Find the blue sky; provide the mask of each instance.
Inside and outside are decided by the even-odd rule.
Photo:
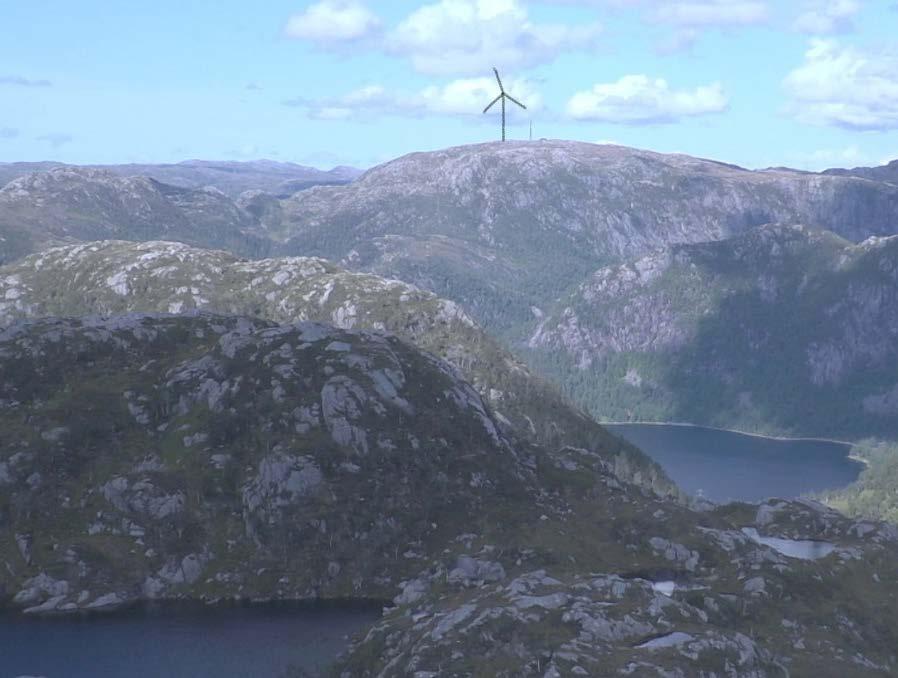
[[[409,152],[498,139],[500,132],[498,106],[485,115],[480,112],[498,91],[490,67],[497,66],[509,92],[528,106],[528,111],[509,111],[508,138],[526,139],[531,120],[534,136],[616,143],[665,152],[681,152],[752,167],[787,165],[804,169],[881,164],[898,155],[898,3],[887,0],[407,0],[239,1],[157,0],[153,3],[116,3],[105,0],[42,0],[0,4],[0,161],[51,159],[77,163],[172,162],[190,158],[250,160],[262,157],[328,168],[342,163],[364,168]]]

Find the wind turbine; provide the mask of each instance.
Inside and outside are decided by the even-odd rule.
[[[523,109],[527,107],[509,95],[505,91],[497,70],[494,66],[493,68],[500,90],[500,94],[484,109],[483,113],[486,113],[496,102],[501,100],[502,122],[502,141],[505,141],[505,100],[507,99],[518,105]]]

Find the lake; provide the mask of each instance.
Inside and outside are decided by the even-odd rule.
[[[843,443],[802,439],[780,440],[709,428],[666,424],[604,424],[610,431],[636,445],[660,464],[671,478],[687,493],[719,502],[738,500],[756,501],[771,497],[794,498],[801,494],[846,486],[856,480],[864,464],[848,458],[850,447]]]
[[[290,603],[206,606],[200,603],[158,603],[104,615],[68,617],[32,618],[12,613],[0,613],[0,678],[13,678],[20,675],[64,678],[280,678],[291,665],[309,670],[327,666],[349,644],[345,636],[355,633],[380,616],[382,606],[364,603]]]

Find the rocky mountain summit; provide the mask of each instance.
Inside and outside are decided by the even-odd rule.
[[[131,240],[146,240],[164,237],[200,246],[218,246],[238,252],[257,256],[267,251],[268,243],[250,233],[254,225],[252,218],[240,209],[222,192],[213,188],[185,189],[163,184],[147,177],[119,177],[107,171],[84,168],[63,167],[13,180],[0,190],[0,264],[48,246],[119,237]]]
[[[246,261],[226,252],[205,250],[173,242],[145,242],[103,241],[51,249],[0,268],[0,328],[18,319],[51,316],[111,315],[132,312],[180,313],[201,310],[254,316],[282,323],[312,320],[348,329],[365,329],[392,333],[453,363],[489,404],[502,427],[515,430],[539,443],[554,448],[569,446],[582,447],[607,457],[621,477],[664,494],[678,492],[660,468],[635,448],[616,439],[561,396],[557,388],[540,379],[479,327],[458,305],[403,282],[343,270],[321,259],[296,257]]]
[[[710,243],[676,245],[631,262],[598,269],[544,318],[530,338],[531,356],[559,376],[561,383],[579,385],[577,400],[610,418],[665,419],[809,435],[898,435],[898,237],[870,238],[855,245],[829,232],[806,227],[771,224],[734,238]]]
[[[200,313],[179,316],[154,314],[18,321],[0,332],[0,585],[4,602],[34,614],[105,609],[142,599],[393,598],[393,608],[343,658],[342,675],[587,675],[609,670],[620,675],[826,675],[855,676],[888,675],[898,669],[898,581],[898,529],[878,523],[851,521],[810,501],[734,504],[697,512],[617,479],[607,461],[587,450],[569,447],[551,451],[504,431],[488,406],[450,365],[394,337],[312,323],[281,325],[260,319]]]
[[[802,173],[785,170],[750,171],[732,165],[680,155],[668,155],[619,146],[550,140],[477,144],[406,155],[371,169],[347,187],[315,187],[282,201],[267,234],[282,242],[287,254],[316,254],[360,269],[407,280],[460,303],[489,329],[505,331],[534,320],[530,307],[541,309],[602,264],[644,256],[663,246],[723,239],[768,222],[810,223],[854,241],[895,233],[894,215],[898,212],[898,187],[861,178]]]
[[[828,229],[854,242],[895,233],[893,216],[898,210],[898,186],[886,182],[781,169],[751,171],[721,162],[615,146],[556,140],[477,144],[406,155],[371,169],[345,185],[307,187],[310,182],[344,182],[356,173],[336,167],[330,176],[294,177],[278,187],[264,181],[222,186],[225,193],[209,194],[207,176],[279,175],[296,168],[278,163],[182,163],[151,175],[180,188],[145,177],[124,178],[112,173],[145,172],[145,165],[100,169],[60,167],[17,179],[0,192],[0,261],[5,263],[52,245],[111,238],[141,241],[161,238],[229,250],[244,256],[315,255],[342,262],[346,267],[404,280],[461,304],[486,328],[510,341],[521,341],[551,304],[598,267],[649,254],[664,246],[723,239],[768,222],[805,223]]]

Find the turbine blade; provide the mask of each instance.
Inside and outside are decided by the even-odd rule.
[[[483,113],[486,113],[495,103],[501,99],[503,95],[501,94],[500,93],[483,111]]]
[[[501,92],[504,93],[504,88],[503,86],[497,70],[494,66],[493,69]]]
[[[504,94],[504,96],[508,99],[521,107],[521,108],[526,109],[526,106],[524,105],[520,102],[509,95],[508,94]]]

